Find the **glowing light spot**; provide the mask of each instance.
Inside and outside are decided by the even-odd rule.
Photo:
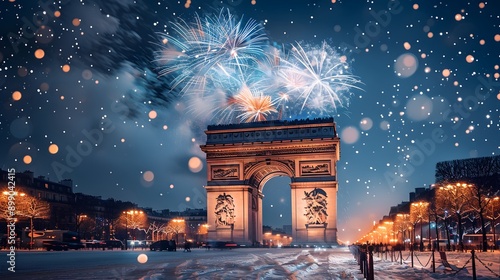
[[[201,171],[203,167],[203,164],[201,160],[197,157],[191,157],[188,162],[188,166],[191,172],[196,173],[197,173]]]
[[[85,80],[89,80],[91,79],[93,75],[91,71],[87,69],[83,71],[82,72],[82,76]]]
[[[408,42],[406,42],[404,43],[404,47],[406,50],[410,50],[411,48],[411,44]]]
[[[474,57],[471,55],[467,55],[466,60],[469,64],[470,63],[474,62]]]
[[[12,94],[12,99],[15,101],[19,101],[22,97],[22,95],[20,91],[14,91]]]
[[[192,199],[190,197],[186,197],[185,200],[187,202],[188,202]]]
[[[431,72],[431,68],[429,67],[425,67],[424,72],[426,73],[430,73]]]
[[[461,14],[456,14],[455,16],[455,20],[458,21],[462,20],[463,18]]]
[[[344,55],[343,55],[339,58],[342,63],[346,63],[347,59],[348,58]]]
[[[485,6],[484,2],[480,2],[479,4],[479,8],[483,9]]]
[[[61,12],[59,11],[55,11],[54,14],[55,17],[60,17],[61,16]]]
[[[142,264],[146,263],[148,260],[148,258],[146,254],[139,254],[137,258],[137,261]]]
[[[37,49],[34,54],[34,56],[38,59],[42,59],[44,57],[45,53],[42,49]]]
[[[163,130],[167,130],[168,128],[168,126],[167,125],[163,125]]]
[[[121,138],[120,142],[121,141],[123,144],[126,140],[123,138]]]
[[[157,112],[155,110],[151,110],[148,115],[150,119],[155,119],[157,116]]]
[[[363,118],[360,122],[360,128],[365,131],[370,130],[372,128],[373,124],[373,122],[371,118]]]
[[[65,97],[61,95],[60,98],[62,100],[66,99],[65,98]]]
[[[484,45],[485,43],[485,41],[486,40],[482,39],[479,41],[480,45]]]
[[[173,183],[172,185],[171,183],[169,187],[171,188],[169,189],[171,189],[175,188],[174,187]]]
[[[453,85],[454,83],[454,86],[458,86],[459,84],[459,82],[458,81],[454,81]]]
[[[451,72],[450,71],[449,69],[446,69],[442,70],[442,73],[443,77],[449,77]]]
[[[495,73],[494,76],[495,79],[499,79],[500,78],[500,74],[499,73]]]
[[[413,7],[414,11],[415,10],[419,9],[419,5],[418,4],[414,4]]]
[[[382,121],[380,124],[380,129],[382,130],[386,130],[390,129],[390,125],[388,121]]]
[[[424,95],[416,95],[407,102],[406,107],[406,116],[410,119],[415,121],[419,121],[427,119],[429,117],[433,107],[432,100],[428,97]]]
[[[341,138],[342,141],[348,144],[352,144],[359,140],[359,134],[360,136],[358,129],[354,128],[356,127],[349,126],[344,129],[341,134],[342,135]]]
[[[409,77],[415,73],[418,67],[418,63],[417,59],[414,55],[410,53],[406,53],[399,56],[396,60],[394,67],[396,74],[400,77],[406,78]]]
[[[48,150],[50,154],[56,154],[58,152],[59,148],[56,144],[51,144],[50,146],[49,144]]]
[[[65,72],[69,72],[70,70],[70,66],[67,64],[66,64],[62,66],[62,71]]]
[[[27,68],[23,67],[20,67],[17,72],[20,77],[24,77],[27,76],[28,72]],[[0,60],[1,62],[1,58]]]
[[[256,5],[256,0],[252,0],[251,3],[252,5]]]
[[[497,94],[497,99],[500,100],[500,93]]]
[[[154,173],[150,171],[146,171],[145,173],[144,171],[143,178],[146,182],[150,182],[154,180]]]
[[[40,87],[39,87],[41,91],[48,91],[49,89],[49,84],[45,82],[44,81],[41,85],[40,83]]]
[[[422,53],[421,56],[422,59],[425,59],[427,55],[424,53]]]
[[[32,157],[29,155],[25,155],[23,158],[23,162],[26,164],[30,164],[32,161]]]
[[[495,65],[494,68],[496,70],[500,69],[499,68],[499,65]]]
[[[427,34],[428,38],[432,38],[434,36],[432,32],[428,32]]]
[[[81,21],[79,18],[75,18],[72,20],[72,24],[76,27],[80,25]]]
[[[500,34],[496,34],[494,37],[494,39],[496,42],[500,42]]]

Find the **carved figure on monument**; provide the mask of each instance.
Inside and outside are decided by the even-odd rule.
[[[305,195],[306,196],[302,199],[306,201],[305,214],[308,224],[322,224],[326,223],[328,214],[327,213],[327,194],[323,189],[315,188],[310,192],[304,191]]]
[[[217,197],[217,203],[215,207],[216,223],[216,225],[220,225],[224,226],[233,225],[235,216],[234,211],[235,207],[234,204],[234,200],[231,195],[228,195],[225,193],[221,194]]]

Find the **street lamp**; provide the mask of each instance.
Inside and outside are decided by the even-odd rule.
[[[124,211],[123,214],[125,215],[126,223],[126,235],[125,246],[125,250],[129,249],[128,248],[128,240],[129,236],[128,227],[128,215],[135,216],[133,215],[143,214],[143,211],[131,210],[129,211]]]

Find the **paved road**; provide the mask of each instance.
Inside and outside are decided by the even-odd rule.
[[[16,273],[8,272],[5,260],[2,260],[0,275],[0,279],[144,279],[260,279],[264,278],[273,279],[284,279],[302,273],[309,274],[312,270],[321,280],[325,273],[329,274],[328,269],[328,259],[331,252],[297,249],[271,249],[240,248],[231,250],[217,250],[193,249],[191,253],[180,250],[176,252],[152,252],[148,250],[124,251],[119,250],[111,251],[83,251],[49,252],[42,251],[34,252],[16,252]],[[139,254],[144,254],[148,257],[146,263],[139,263],[138,258]],[[353,271],[357,268],[352,257],[347,251],[347,256],[352,262]],[[2,259],[7,259],[6,251],[1,252]],[[319,268],[320,263],[327,264],[325,268]]]

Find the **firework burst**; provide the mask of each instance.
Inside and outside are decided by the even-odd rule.
[[[347,61],[324,41],[318,48],[297,43],[289,49],[270,45],[262,26],[251,19],[245,22],[238,20],[227,10],[222,10],[219,14],[202,17],[196,15],[191,23],[180,19],[171,23],[171,32],[162,35],[163,40],[161,50],[157,52],[156,61],[160,66],[160,75],[168,75],[172,77],[171,88],[181,96],[192,112],[203,113],[203,120],[209,115],[219,123],[238,122],[248,122],[297,117],[305,112],[308,116],[331,116],[350,99],[351,89],[358,89],[359,80],[351,74]]]

